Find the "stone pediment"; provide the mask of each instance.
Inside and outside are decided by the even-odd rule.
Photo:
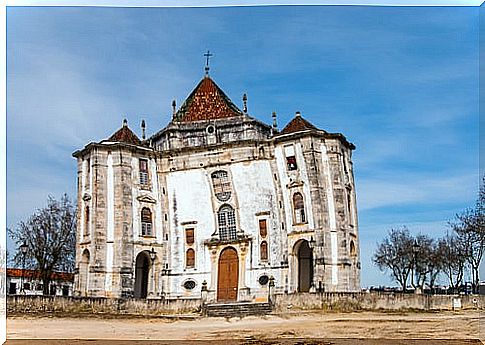
[[[141,202],[152,203],[156,203],[156,199],[155,199],[152,197],[148,195],[141,195],[137,197],[137,200]]]
[[[85,202],[86,202],[90,200],[91,200],[91,196],[87,193],[85,193],[82,198]]]

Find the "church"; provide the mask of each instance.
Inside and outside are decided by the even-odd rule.
[[[137,136],[124,120],[121,128],[105,140],[90,143],[72,154],[77,160],[77,233],[74,295],[93,297],[159,299],[201,298],[201,292],[205,291],[210,302],[262,301],[267,295],[268,285],[274,283],[275,293],[326,292],[347,292],[360,290],[360,263],[358,226],[352,156],[355,146],[339,133],[330,133],[313,125],[299,113],[279,131],[275,112],[270,126],[248,114],[246,94],[242,99],[242,107],[236,106],[209,75],[207,67],[205,75],[179,108],[173,101],[171,121],[162,129],[147,138],[145,131],[145,122],[141,121],[141,136]]]

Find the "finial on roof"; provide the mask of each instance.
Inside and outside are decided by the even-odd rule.
[[[276,112],[273,111],[272,113],[273,123],[273,128],[276,129],[277,129],[277,121]]]
[[[177,100],[173,99],[172,104],[172,118],[175,119],[176,111],[176,101]]]
[[[123,127],[127,127],[128,125],[128,123],[126,117],[123,121]]]
[[[141,122],[142,136],[142,140],[145,140],[145,129],[146,127],[145,122],[143,119]]]
[[[213,54],[211,54],[209,50],[204,55],[206,58],[205,75],[208,76],[209,74],[209,68],[210,70],[209,64],[209,60],[211,56],[212,58]]]
[[[301,112],[300,111],[296,111],[296,114],[294,114],[298,117],[301,117]]]
[[[244,93],[242,98],[243,102],[243,111],[246,115],[248,110],[247,107],[247,95],[248,94]]]

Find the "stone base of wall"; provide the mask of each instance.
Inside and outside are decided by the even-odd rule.
[[[29,296],[17,295],[7,297],[7,313],[51,313],[80,314],[84,313],[97,314],[109,314],[146,315],[150,316],[184,314],[195,314],[199,312],[201,304],[200,299],[159,300],[161,299],[118,299],[100,298],[78,297],[46,296]]]
[[[283,313],[298,310],[316,311],[321,310],[350,311],[363,310],[386,311],[409,310],[424,311],[470,309],[485,309],[485,295],[435,295],[371,292],[373,293],[317,293],[277,294],[272,296],[273,310],[277,313]],[[15,314],[32,313],[52,313],[69,315],[92,314],[134,315],[143,316],[180,315],[185,314],[200,315],[202,299],[174,299],[170,300],[150,299],[118,299],[79,297],[16,295],[7,297],[7,313]]]
[[[481,295],[438,295],[395,293],[374,292],[370,293],[311,293],[289,294],[278,294],[274,296],[274,309],[278,312],[283,312],[291,310],[334,310],[339,311],[372,310],[376,311],[414,310],[424,311],[439,310],[476,309],[485,309],[485,296]]]

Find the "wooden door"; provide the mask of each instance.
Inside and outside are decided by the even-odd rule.
[[[238,293],[238,256],[236,250],[233,248],[227,248],[222,251],[219,259],[218,270],[218,293],[217,297],[218,301],[236,301]]]

